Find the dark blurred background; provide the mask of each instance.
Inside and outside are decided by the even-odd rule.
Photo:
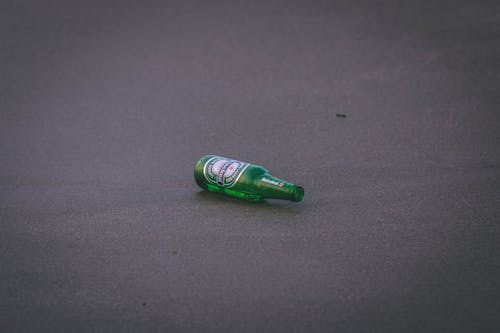
[[[156,1],[0,0],[0,332],[497,332],[500,328],[500,68],[500,3],[496,1]],[[192,177],[196,159],[209,152],[263,165],[278,177],[303,185],[307,193],[302,203],[270,201],[256,205],[199,191]]]

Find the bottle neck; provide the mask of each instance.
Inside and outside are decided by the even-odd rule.
[[[302,200],[304,193],[303,188],[287,182],[277,178],[265,173],[257,180],[257,186],[259,187],[259,191],[265,198],[282,199],[289,200],[298,202]]]

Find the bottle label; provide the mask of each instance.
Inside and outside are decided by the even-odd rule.
[[[239,161],[217,156],[208,159],[203,168],[204,175],[208,182],[215,184],[221,187],[229,188],[235,185],[242,174],[249,165],[250,164]]]

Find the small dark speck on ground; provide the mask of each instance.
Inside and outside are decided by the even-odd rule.
[[[174,250],[173,252],[172,250],[172,253],[173,255],[177,255],[178,252]]]
[[[144,307],[148,304],[145,302],[143,302],[142,305]]]
[[[346,114],[340,113],[336,113],[336,116],[339,118],[345,118],[348,116]]]

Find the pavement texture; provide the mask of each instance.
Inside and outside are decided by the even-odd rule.
[[[122,1],[2,0],[0,10],[0,332],[499,332],[500,326],[500,2],[496,1]],[[200,191],[193,179],[193,166],[203,154],[216,154],[262,165],[278,177],[302,185],[307,193],[302,203],[271,201],[255,204]]]

